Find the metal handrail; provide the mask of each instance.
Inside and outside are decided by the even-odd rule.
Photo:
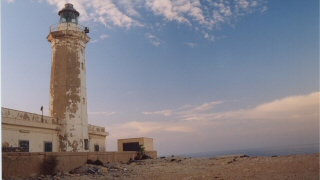
[[[59,31],[59,27],[66,27],[62,30],[68,30],[79,31],[83,31],[85,30],[85,26],[79,24],[71,23],[59,23],[51,25],[49,29],[51,33],[52,32]],[[70,26],[71,25],[73,26]],[[75,25],[77,26],[74,26]]]
[[[27,147],[2,147],[2,152],[27,152],[29,151],[25,148]]]

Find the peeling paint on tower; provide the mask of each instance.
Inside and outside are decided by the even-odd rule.
[[[73,19],[66,20],[66,22],[61,22],[50,29],[50,34],[46,37],[51,44],[52,52],[52,64],[50,88],[50,115],[59,119],[61,130],[59,133],[59,152],[87,152],[84,146],[84,139],[88,139],[88,125],[86,95],[86,84],[85,53],[86,43],[89,43],[90,38],[84,31],[83,27],[77,24],[77,11],[73,8],[71,4],[66,4],[65,8],[59,12],[60,17],[62,17],[65,10],[68,13],[72,12],[75,14],[72,18],[76,18],[73,23]]]

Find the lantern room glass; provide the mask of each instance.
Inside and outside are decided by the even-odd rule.
[[[61,12],[60,15],[60,23],[65,23],[65,22],[69,23],[73,23],[78,24],[78,17],[77,13],[76,13],[72,11],[63,11],[65,12]]]

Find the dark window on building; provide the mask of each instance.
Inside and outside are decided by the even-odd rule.
[[[134,142],[132,143],[123,143],[123,151],[139,151],[139,142]]]
[[[84,147],[85,145],[84,149],[87,150],[89,149],[89,143],[88,139],[84,139]]]
[[[99,152],[99,145],[96,145],[94,146],[95,152]]]
[[[25,140],[20,140],[19,143],[19,147],[23,148],[22,151],[27,152],[29,152],[29,141]]]
[[[52,142],[44,142],[44,152],[52,152]]]

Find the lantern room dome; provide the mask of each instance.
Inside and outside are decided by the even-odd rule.
[[[68,3],[67,3],[63,9],[58,12],[58,14],[60,17],[60,23],[74,23],[78,24],[78,19],[79,15],[80,15],[78,11],[75,10],[77,9],[74,9],[72,4]]]

